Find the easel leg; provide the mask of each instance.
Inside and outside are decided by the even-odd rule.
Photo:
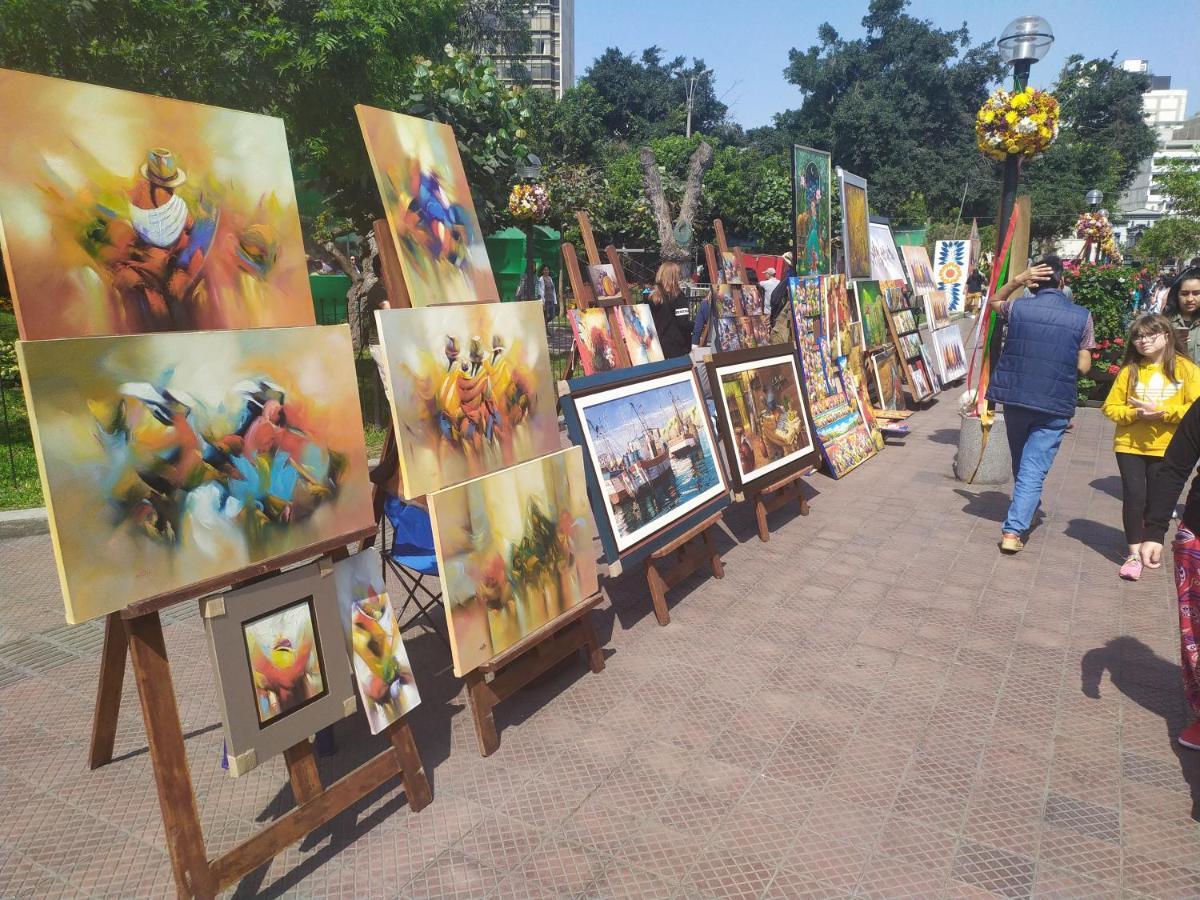
[[[306,739],[286,749],[284,755],[293,792],[297,805],[302,805],[322,794],[323,787],[314,754],[311,739]]]
[[[388,738],[399,761],[401,769],[401,777],[411,810],[416,813],[426,807],[432,800],[431,791],[415,741],[408,723],[402,718],[388,728]]]
[[[723,565],[720,554],[716,547],[712,537],[712,528],[710,527],[703,532],[703,541],[706,549],[710,557],[711,566],[714,577],[718,578],[723,578],[724,574]]]
[[[591,613],[589,612],[580,619],[579,626],[583,631],[585,640],[584,648],[591,672],[596,673],[603,671],[605,664],[602,650],[599,643]]]
[[[119,613],[110,613],[106,618],[105,631],[94,714],[89,760],[89,767],[94,770],[111,762],[114,746],[123,686],[123,679],[128,651],[128,638]]]
[[[656,562],[648,559],[645,566],[645,572],[648,586],[650,593],[655,615],[659,625],[664,626],[670,623],[670,616],[665,597],[666,591],[668,586],[658,570]]]
[[[769,542],[769,533],[767,521],[767,512],[762,493],[755,493],[753,496],[753,502],[760,541],[765,542]]]
[[[187,760],[183,734],[158,612],[152,612],[123,622],[129,645],[157,788],[168,848],[179,896],[215,897],[216,888],[208,862]]]
[[[492,754],[499,747],[499,739],[494,720],[491,703],[486,695],[486,683],[484,674],[478,670],[474,670],[465,676],[467,687],[469,705],[474,722],[481,755],[486,757]]]

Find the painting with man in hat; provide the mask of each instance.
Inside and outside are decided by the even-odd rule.
[[[314,317],[291,168],[281,119],[0,69],[0,237],[22,337],[29,340],[98,335],[314,324]]]

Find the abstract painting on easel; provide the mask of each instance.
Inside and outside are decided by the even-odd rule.
[[[34,340],[130,333],[302,325],[315,323],[284,125],[280,119],[0,69],[0,239],[23,339]]]
[[[363,432],[349,329],[345,326],[135,335],[18,343],[18,350],[69,623],[82,622],[148,598],[174,592],[370,527],[373,521]]]
[[[409,299],[413,307],[450,303],[500,300],[453,130],[448,125],[361,105],[355,107],[397,252]]]
[[[259,726],[264,726],[324,696],[326,691],[322,662],[322,650],[318,643],[314,627],[313,601],[310,597],[242,624],[242,631],[251,668]]]
[[[573,309],[568,311],[568,320],[571,325],[574,336],[574,342],[584,374],[588,375],[615,370],[619,364],[615,344],[616,338],[605,308],[592,307],[583,310]]]
[[[463,676],[596,593],[598,589],[597,570],[592,542],[595,532],[588,498],[581,449],[575,447],[429,495],[429,503],[456,675]]]
[[[635,304],[618,307],[616,312],[619,331],[631,361],[631,365],[639,365],[664,359],[649,304]]]

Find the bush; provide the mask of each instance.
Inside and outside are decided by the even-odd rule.
[[[1093,319],[1097,349],[1093,351],[1093,366],[1089,377],[1079,379],[1077,400],[1093,399],[1099,386],[1107,387],[1118,370],[1125,350],[1125,340],[1132,308],[1131,302],[1136,285],[1137,272],[1134,268],[1103,264],[1084,263],[1078,266],[1068,264],[1066,271],[1066,283],[1072,289],[1074,301],[1090,311]]]

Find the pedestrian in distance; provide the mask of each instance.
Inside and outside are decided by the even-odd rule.
[[[1139,552],[1144,537],[1148,484],[1162,464],[1167,447],[1186,411],[1200,395],[1200,368],[1184,355],[1177,353],[1170,321],[1161,315],[1150,314],[1139,317],[1130,329],[1121,366],[1103,407],[1104,414],[1115,422],[1114,449],[1122,482],[1122,517],[1127,546],[1127,555],[1118,572],[1120,578],[1135,581],[1141,577],[1143,567]]]
[[[776,269],[773,267],[767,267],[764,272],[766,278],[760,282],[759,286],[765,299],[769,302],[776,287],[781,282],[776,276]]]
[[[1169,319],[1179,338],[1186,346],[1187,355],[1195,362],[1200,363],[1200,267],[1190,267],[1183,270],[1173,282],[1168,291],[1163,312]]]
[[[654,288],[650,294],[652,315],[664,358],[671,358],[688,355],[691,347],[691,313],[688,297],[681,286],[679,265],[673,262],[664,262],[657,271]]]
[[[1049,255],[998,290],[988,306],[1008,324],[1001,355],[987,391],[987,399],[1002,404],[1014,480],[1011,502],[1001,532],[1000,551],[1011,554],[1021,551],[1041,500],[1042,488],[1075,409],[1078,376],[1090,371],[1095,342],[1093,318],[1088,310],[1073,303],[1063,292],[1063,264],[1057,256]],[[1017,298],[1016,293],[1023,288],[1036,288],[1032,296]]]
[[[556,287],[548,265],[543,265],[535,285],[535,296],[543,305],[544,320],[547,324],[558,314],[558,307]]]

